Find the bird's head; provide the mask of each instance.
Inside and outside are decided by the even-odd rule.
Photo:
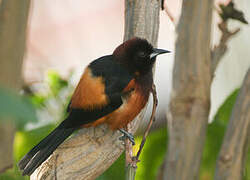
[[[153,47],[147,40],[136,37],[131,39],[124,42],[124,43],[117,47],[113,53],[113,55],[117,61],[126,66],[130,72],[134,73],[139,72],[137,73],[143,74],[148,72],[151,71],[156,59],[156,56],[160,54],[169,53],[170,51],[159,49],[153,48]]]

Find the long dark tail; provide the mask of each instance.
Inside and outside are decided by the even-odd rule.
[[[66,138],[72,134],[74,130],[77,130],[74,128],[65,128],[65,122],[67,121],[64,121],[46,137],[38,144],[34,147],[20,160],[18,164],[19,168],[23,171],[22,175],[29,175],[29,176],[34,172],[36,168],[44,162],[53,152]]]

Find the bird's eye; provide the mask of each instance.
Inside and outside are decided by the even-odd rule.
[[[143,58],[147,57],[147,54],[145,52],[141,51],[142,52],[138,52],[138,57]]]

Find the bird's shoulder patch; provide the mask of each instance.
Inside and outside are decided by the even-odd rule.
[[[73,95],[70,103],[68,107],[68,113],[72,108],[95,109],[99,109],[104,107],[111,103],[113,107],[117,102],[119,103],[121,97],[120,97],[123,93],[124,87],[125,89],[133,77],[124,67],[114,60],[112,55],[108,56],[104,56],[93,61],[85,70],[79,82]]]
[[[92,74],[92,70],[90,68],[86,68],[84,73],[81,78],[78,84],[72,97],[70,107],[78,108],[91,109],[96,108],[100,108],[106,105],[107,105],[108,101],[105,91],[104,77],[100,76],[95,76]]]
[[[128,72],[127,69],[117,62],[115,61],[114,56],[110,55],[108,56],[104,56],[92,62],[89,66],[91,69],[94,76],[100,76],[104,78],[105,88],[105,92],[109,97],[113,94],[118,92],[122,92],[123,90],[129,83],[133,77],[133,75]]]

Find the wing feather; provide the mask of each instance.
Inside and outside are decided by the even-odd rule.
[[[121,106],[123,102],[122,97],[124,94],[124,90],[130,83],[133,77],[126,69],[119,64],[114,61],[112,55],[102,57],[94,61],[86,68],[76,89],[69,104],[68,109],[70,122],[66,123],[68,127],[76,127],[93,122],[98,119],[113,112]]]

